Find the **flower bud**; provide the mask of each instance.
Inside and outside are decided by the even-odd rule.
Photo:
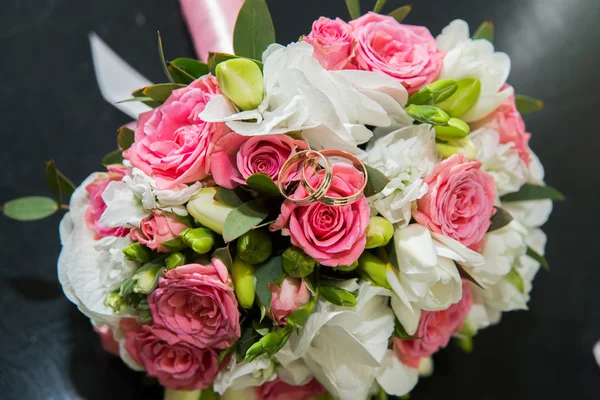
[[[282,255],[282,260],[283,268],[287,275],[296,278],[302,278],[312,273],[315,267],[316,262],[313,258],[309,256],[301,249],[297,247],[291,246],[284,251]]]
[[[428,377],[432,375],[433,373],[433,361],[431,356],[427,357],[423,357],[420,359],[419,366],[418,371],[419,369],[419,376],[422,377]]]
[[[264,96],[264,86],[262,72],[256,63],[246,58],[235,58],[219,63],[216,68],[216,75],[219,86],[223,94],[228,98],[241,110],[249,110],[256,109],[262,101]]]
[[[358,261],[356,261],[350,265],[342,266],[343,265],[339,265],[333,269],[337,270],[335,271],[348,272],[355,270],[358,266]]]
[[[181,232],[180,237],[183,241],[183,242],[197,253],[200,254],[205,254],[209,252],[212,248],[215,241],[214,234],[211,230],[207,228],[202,227],[200,228],[188,228]]]
[[[449,115],[440,108],[435,106],[427,105],[413,105],[408,106],[405,110],[411,117],[418,121],[423,123],[427,123],[433,125],[443,125],[447,123],[449,119]]]
[[[232,265],[232,270],[231,270],[235,294],[240,305],[245,309],[249,309],[253,307],[255,296],[255,280],[254,267],[250,264],[243,260],[237,255]]]
[[[436,137],[443,140],[448,140],[459,139],[467,136],[470,132],[470,128],[468,124],[461,120],[456,118],[449,118],[447,125],[441,126],[435,126]]]
[[[364,252],[360,257],[358,261],[359,265],[357,270],[363,278],[370,281],[376,285],[386,288],[390,288],[386,278],[386,263],[378,257],[368,252]]]
[[[262,230],[250,230],[240,237],[237,242],[237,251],[240,258],[245,261],[251,264],[257,264],[263,262],[268,259],[272,251],[272,242],[269,236]]]
[[[165,266],[166,264],[166,269],[169,270],[176,268],[180,266],[185,265],[186,261],[186,259],[185,255],[179,252],[175,252],[167,256]]]
[[[437,151],[444,157],[442,158],[448,158],[454,154],[462,153],[467,159],[475,159],[476,155],[476,149],[473,143],[469,137],[466,137],[459,140],[452,140],[445,143],[437,142],[436,147]]]
[[[411,96],[408,101],[408,104],[415,104],[419,105],[426,104],[434,104],[445,100],[455,93],[458,87],[457,81],[452,80],[438,80],[422,88]]]
[[[124,297],[120,295],[118,290],[116,291],[110,292],[104,300],[103,304],[107,307],[111,308],[116,314],[120,314],[126,310],[128,306],[127,302]]]
[[[452,117],[458,118],[467,113],[476,103],[479,98],[481,90],[481,84],[479,79],[466,78],[458,81],[458,88],[452,96],[442,102],[436,104],[445,111]]]
[[[333,304],[338,306],[349,307],[354,307],[356,304],[356,299],[357,295],[344,289],[335,286],[325,285],[319,285],[319,295],[329,302]]]
[[[231,211],[235,208],[224,203],[214,200],[215,195],[217,194],[218,188],[216,187],[208,187],[200,190],[187,204],[187,210],[194,218],[197,221],[204,226],[222,235],[225,220]]]
[[[196,400],[201,399],[202,390],[198,389],[198,390],[187,391],[165,388],[163,400]]]
[[[367,235],[365,248],[369,249],[386,246],[389,242],[394,233],[394,229],[392,223],[385,218],[380,216],[372,216],[370,220],[366,230]]]
[[[135,273],[131,279],[134,281],[133,292],[136,293],[149,294],[157,287],[159,279],[164,269],[162,263],[158,264],[153,262],[142,267]]]
[[[125,255],[127,259],[134,261],[141,262],[139,263],[144,263],[148,262],[151,258],[152,254],[151,250],[142,244],[137,242],[126,247],[122,250]]]
[[[293,329],[292,327],[287,327],[277,331],[268,333],[255,343],[247,350],[244,361],[249,362],[264,354],[271,356],[278,352],[286,343]]]

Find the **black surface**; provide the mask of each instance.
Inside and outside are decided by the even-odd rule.
[[[420,381],[412,399],[600,399],[600,369],[592,357],[592,346],[600,337],[600,271],[597,253],[598,200],[600,135],[598,125],[600,82],[600,0],[500,0],[422,1],[417,1],[407,22],[428,26],[435,36],[451,20],[461,16],[474,28],[485,19],[493,19],[496,26],[496,46],[512,57],[511,83],[518,92],[544,99],[547,108],[526,118],[533,148],[546,167],[547,182],[563,191],[569,200],[557,206],[545,229],[549,237],[547,255],[552,271],[539,273],[534,286],[529,312],[506,313],[501,325],[483,331],[475,340],[475,353],[468,355],[451,346],[435,357],[435,377]],[[88,31],[95,31],[116,51],[152,81],[164,80],[156,52],[156,29],[162,32],[168,59],[194,54],[176,1],[108,0],[1,0],[0,5],[0,129],[2,140],[0,203],[18,196],[47,193],[44,178],[44,161],[54,157],[59,167],[78,184],[93,170],[99,170],[101,157],[115,148],[115,130],[129,118],[102,100],[94,79],[87,37]],[[0,399],[104,399],[161,398],[159,389],[103,351],[86,318],[62,296],[54,268],[60,249],[56,217],[27,224],[0,218],[1,265],[0,302]],[[269,0],[280,44],[289,42],[310,30],[311,22],[320,15],[348,17],[342,0]],[[403,4],[390,0],[387,9]],[[374,2],[363,0],[364,8]]]

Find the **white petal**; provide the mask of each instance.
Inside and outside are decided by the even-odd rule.
[[[484,259],[482,255],[470,249],[459,242],[455,240],[444,235],[433,232],[431,234],[435,240],[439,242],[445,246],[455,254],[451,256],[447,254],[445,256],[454,260],[459,261],[465,265],[470,266],[476,266],[484,264]]]
[[[102,195],[102,197],[106,205],[106,209],[100,218],[99,223],[107,227],[126,227],[130,226],[139,227],[141,221],[148,213],[141,204],[128,187],[126,182],[111,181]]]
[[[411,258],[421,265],[427,267],[435,267],[437,264],[437,256],[430,231],[426,228],[418,224],[411,224],[404,228],[400,229],[395,229],[394,237],[397,255],[406,255]]]
[[[397,396],[402,396],[410,392],[417,384],[419,376],[419,371],[400,362],[392,350],[389,350],[386,355],[382,363],[382,366],[377,375],[377,381],[387,394]]]
[[[474,107],[460,118],[469,123],[482,120],[494,111],[512,95],[514,94],[514,90],[512,87],[508,87],[501,91],[488,94],[482,93]],[[508,72],[510,69],[510,64],[508,67]]]
[[[593,350],[594,356],[599,366],[600,366],[600,341],[596,343]]]
[[[398,296],[392,296],[391,301],[391,306],[394,311],[395,315],[398,319],[404,328],[407,334],[414,335],[418,327],[419,319],[420,321],[421,310],[416,307],[412,307],[412,311],[408,308],[402,302]]]

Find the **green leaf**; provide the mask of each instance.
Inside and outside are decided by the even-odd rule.
[[[158,50],[161,64],[166,75],[170,82],[174,83],[174,81],[170,74],[167,66],[163,48],[162,39],[160,33],[161,32],[157,32],[158,44]]]
[[[509,273],[505,275],[505,277],[519,292],[524,293],[525,293],[525,284],[522,277],[516,269],[512,268],[509,272]]]
[[[377,1],[373,9],[373,12],[378,13],[380,13],[383,8],[385,5],[387,0],[377,0]]]
[[[499,207],[495,207],[496,211],[494,215],[492,216],[491,220],[491,224],[488,230],[490,232],[500,229],[505,226],[509,224],[513,219],[513,218],[509,212]]]
[[[183,241],[181,238],[177,237],[175,238],[159,244],[166,248],[169,252],[174,252],[182,250],[189,248],[188,247]]]
[[[65,176],[60,170],[57,170],[60,186],[66,196],[70,198],[70,197],[73,193],[75,191],[76,187],[72,182],[72,181]]]
[[[517,109],[521,115],[524,115],[539,111],[544,108],[544,104],[541,100],[526,96],[520,95],[515,95],[515,101]]]
[[[475,32],[472,37],[473,40],[479,39],[483,39],[487,40],[491,43],[493,43],[494,31],[494,26],[492,21],[484,21]]]
[[[365,190],[365,196],[370,197],[382,191],[386,187],[390,180],[379,170],[368,165],[365,165],[367,173],[367,177],[368,181]]]
[[[236,348],[237,347],[236,344],[233,345],[223,350],[219,353],[219,356],[217,364],[218,365],[220,366],[228,355],[232,353]]]
[[[139,101],[147,105],[152,108],[155,108],[162,104],[161,103],[161,102],[154,101],[154,100],[149,97],[148,97],[142,93],[143,88],[142,88],[132,92],[132,94],[133,98],[119,101],[118,103],[122,103],[129,102]]]
[[[231,211],[228,215],[224,222],[223,237],[226,242],[229,242],[236,239],[259,224],[268,216],[268,212],[260,201],[257,199],[242,204]]]
[[[226,53],[210,52],[208,60],[208,68],[210,73],[215,74],[216,72],[216,66],[220,63],[232,59],[239,58],[243,58],[236,55]],[[263,63],[261,61],[254,59],[250,60],[257,64],[262,71],[263,67]]]
[[[262,54],[270,44],[275,43],[275,31],[269,10],[265,0],[245,0],[239,12],[234,29],[233,40],[233,47],[236,55],[259,60],[262,59]]]
[[[461,277],[462,278],[467,280],[471,282],[477,286],[482,289],[485,289],[463,266],[457,263],[455,263]]]
[[[351,19],[356,19],[360,17],[361,16],[360,5],[360,0],[345,0]]]
[[[122,157],[123,150],[119,149],[118,149],[106,155],[102,160],[102,165],[107,166],[117,164],[121,164],[123,160],[123,155]]]
[[[527,250],[526,255],[538,262],[539,262],[544,269],[548,271],[549,269],[549,265],[547,261],[544,256],[538,253],[530,247],[528,247]]]
[[[264,336],[270,332],[270,330],[273,326],[274,325],[270,322],[264,321],[266,322],[260,322],[255,319],[252,322],[252,327],[256,332],[262,336]]]
[[[357,295],[341,288],[335,286],[325,285],[319,285],[318,290],[319,294],[326,300],[333,304],[338,305],[336,306],[352,307],[356,305],[356,297]]]
[[[265,354],[269,357],[271,357],[284,347],[288,340],[293,330],[292,327],[287,326],[280,330],[271,332],[259,339],[259,341],[251,346],[246,353],[244,360],[246,362],[250,362],[262,355]]]
[[[117,137],[117,141],[121,150],[125,150],[129,148],[130,148],[134,141],[134,135],[135,137],[134,131],[130,129],[125,126],[123,126],[118,130]]]
[[[62,193],[59,182],[57,169],[54,161],[51,160],[46,163],[46,173],[45,177],[48,184],[54,197],[56,204],[59,208],[62,204]]]
[[[270,291],[268,285],[279,282],[284,274],[282,264],[282,260],[280,256],[276,256],[265,262],[257,266],[255,273],[256,291],[256,295],[262,307],[263,307],[270,312],[271,302],[272,296]]]
[[[286,322],[288,325],[294,328],[301,328],[305,325],[313,310],[319,296],[318,294],[312,296],[311,300],[305,305],[301,308],[293,312],[287,317]]]
[[[220,187],[214,196],[214,200],[221,202],[225,204],[233,207],[237,207],[243,204],[244,202],[239,196],[237,191],[235,190]]]
[[[141,93],[146,96],[162,104],[162,103],[168,99],[172,92],[174,90],[185,87],[186,85],[174,83],[166,83],[162,84],[157,84],[148,86],[141,89]]]
[[[561,201],[565,199],[564,195],[559,192],[555,189],[549,186],[526,183],[516,192],[507,194],[501,197],[501,202],[510,202],[525,201],[549,199],[555,201]]]
[[[274,181],[267,175],[263,173],[257,173],[248,177],[246,180],[247,185],[258,192],[268,197],[276,197],[281,195],[280,191]]]
[[[8,217],[20,221],[32,221],[45,218],[55,213],[59,208],[55,200],[49,197],[37,196],[30,196],[16,199],[6,202],[3,206],[3,212]]]
[[[401,24],[411,11],[412,10],[412,6],[411,5],[407,5],[398,8],[387,15],[394,17],[400,24]]]
[[[243,359],[245,356],[249,348],[261,338],[260,334],[258,334],[251,326],[247,326],[242,329],[242,333],[240,339],[236,343],[236,352],[238,356],[238,359]]]
[[[401,323],[398,319],[395,319],[395,326],[393,335],[398,338],[402,340],[417,340],[421,338],[414,336],[408,334],[405,329]]]
[[[473,341],[472,337],[465,337],[463,338],[457,338],[456,337],[455,342],[458,346],[460,348],[466,353],[471,353],[473,349]]]
[[[233,259],[231,255],[231,253],[229,249],[229,245],[226,246],[215,250],[212,254],[211,259],[215,258],[221,261],[227,268],[230,273],[232,268],[233,263]]]
[[[203,63],[198,60],[189,58],[178,58],[167,63],[168,70],[175,83],[188,84],[192,83],[195,80],[209,73],[209,69],[207,64]]]

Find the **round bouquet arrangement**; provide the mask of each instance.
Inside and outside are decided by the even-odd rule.
[[[540,229],[561,194],[544,184],[542,164],[528,146],[529,136],[521,115],[541,108],[541,101],[517,95],[509,84],[510,58],[492,45],[493,25],[485,22],[471,37],[466,22],[454,20],[435,38],[426,27],[402,24],[411,7],[401,7],[388,15],[380,14],[385,1],[378,1],[374,11],[360,15],[358,1],[346,0],[353,21],[320,17],[309,33],[287,46],[277,44],[265,0],[246,0],[240,7],[233,31],[233,54],[212,52],[205,63],[188,57],[165,62],[161,45],[160,52],[169,82],[142,87],[122,104],[135,104],[137,121],[118,130],[118,149],[103,159],[107,171],[93,173],[77,188],[49,161],[46,174],[55,198],[31,197],[14,200],[4,206],[6,215],[28,221],[68,208],[59,228],[63,247],[58,263],[59,278],[66,296],[91,320],[106,349],[120,356],[130,367],[154,377],[166,388],[166,398],[283,399],[358,399],[408,395],[420,377],[433,373],[432,356],[453,339],[467,351],[478,331],[499,322],[503,312],[527,308],[532,281],[544,260],[545,235]]]

